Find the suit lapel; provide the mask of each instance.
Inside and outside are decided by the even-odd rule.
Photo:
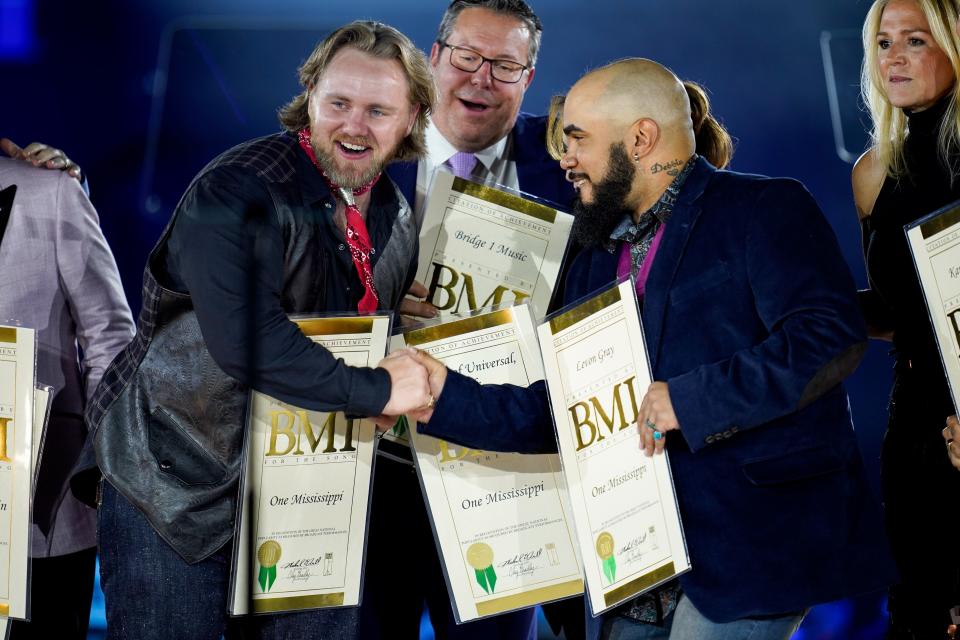
[[[619,260],[619,252],[609,252],[601,248],[593,248],[581,255],[576,259],[588,261],[588,269],[587,276],[580,281],[576,290],[570,293],[571,302],[575,299],[580,299],[595,295],[601,289],[610,285],[617,277],[617,267]]]
[[[701,208],[698,201],[715,170],[704,158],[699,158],[682,188],[667,225],[648,277],[642,315],[646,343],[652,369],[656,369],[661,343],[662,330],[669,298],[669,291],[682,258],[691,232],[701,212]]]
[[[559,167],[558,162],[550,157],[545,150],[546,120],[520,113],[511,134],[511,156],[516,165],[518,182],[521,191],[538,199],[546,201],[552,205],[569,209],[574,196],[573,188],[565,179],[563,171]]]
[[[545,163],[529,163],[521,164],[518,160],[517,165],[518,180],[521,191],[562,209],[570,207],[570,197],[560,189],[554,187],[557,185],[566,186],[561,181],[562,177],[558,178],[560,171],[556,162]]]

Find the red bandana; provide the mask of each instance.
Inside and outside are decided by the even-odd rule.
[[[364,219],[355,203],[350,198],[350,202],[345,202],[346,238],[356,270],[365,288],[365,292],[358,304],[358,313],[371,313],[377,310],[379,299],[375,288],[371,263],[372,245]],[[318,162],[310,142],[310,128],[305,128],[298,133],[298,140],[300,145],[321,174],[334,194],[344,201],[345,194],[341,193],[342,188],[330,179]],[[352,190],[353,196],[359,196],[369,191],[376,183],[380,176],[379,172],[370,182]]]

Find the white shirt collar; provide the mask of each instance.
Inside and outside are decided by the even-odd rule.
[[[431,171],[435,170],[459,151],[442,135],[431,120],[425,134],[429,162]],[[494,164],[503,157],[507,144],[507,135],[492,145],[475,153],[479,161],[489,171],[494,171]]]

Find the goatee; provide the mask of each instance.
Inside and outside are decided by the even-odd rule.
[[[333,155],[327,152],[312,139],[311,144],[318,162],[329,179],[336,184],[347,189],[355,189],[366,185],[382,172],[386,163],[380,158],[374,157],[368,168],[361,173],[353,172],[348,173],[340,170]]]
[[[609,239],[611,233],[624,217],[633,214],[627,207],[626,200],[632,186],[636,171],[627,154],[625,146],[622,142],[610,146],[607,175],[599,182],[593,185],[593,202],[585,204],[579,196],[574,202],[573,211],[575,217],[571,233],[574,241],[584,247],[600,247]]]

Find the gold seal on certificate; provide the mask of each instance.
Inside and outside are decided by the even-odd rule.
[[[429,288],[428,298],[442,313],[465,314],[482,309],[517,302],[529,302],[538,317],[545,313],[553,293],[572,225],[573,216],[546,205],[489,186],[476,184],[441,171],[437,173],[432,183],[420,236],[420,256],[416,279]]]
[[[601,558],[604,574],[609,584],[613,584],[616,580],[616,560],[614,554],[614,543],[612,535],[607,532],[603,532],[597,537],[596,546],[597,555]]]
[[[955,408],[960,406],[960,201],[935,212],[908,226],[907,237],[927,306],[946,374]]]
[[[35,404],[36,335],[34,329],[14,326],[0,326],[0,617],[26,619],[28,607],[29,581],[29,548],[30,506],[32,498],[34,456],[32,450]]]
[[[371,421],[296,407],[257,392],[251,392],[248,427],[231,585],[231,615],[280,612],[359,604],[376,429]],[[390,316],[337,317],[293,318],[305,335],[351,366],[376,366],[386,352],[391,320]]]
[[[493,567],[494,554],[492,548],[484,542],[478,542],[471,545],[467,550],[466,555],[467,561],[475,570],[477,581],[487,594],[493,593],[496,585],[496,573]]]
[[[257,557],[260,567],[258,578],[258,582],[263,592],[268,592],[273,583],[276,581],[276,565],[282,554],[282,550],[280,544],[273,540],[268,540],[261,544],[257,552]]]
[[[558,455],[526,455],[472,450],[409,430],[416,461],[457,622],[464,622],[583,593],[583,584]],[[525,387],[543,378],[533,321],[527,304],[410,331],[404,335],[407,344],[426,351],[453,369],[484,383],[507,383]]]
[[[683,572],[690,568],[666,453],[647,458],[640,451],[636,419],[641,398],[651,380],[632,280],[627,280],[554,315],[537,327],[565,478],[569,490],[579,547],[583,558],[588,598],[594,616]]]

